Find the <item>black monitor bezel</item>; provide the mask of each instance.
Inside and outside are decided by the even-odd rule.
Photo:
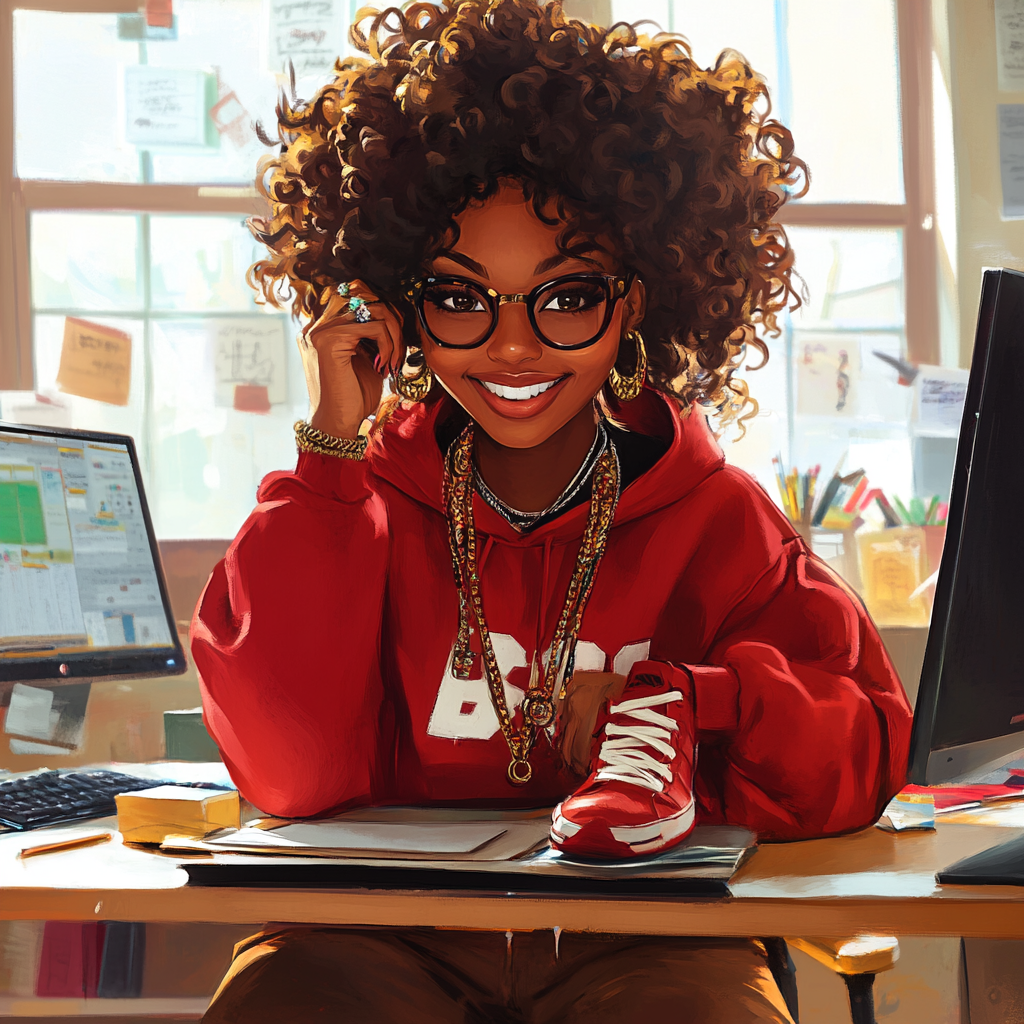
[[[172,642],[171,646],[126,649],[125,653],[111,654],[69,653],[39,658],[0,659],[0,685],[18,682],[77,683],[90,680],[176,675],[187,671],[187,661],[178,633],[170,602],[162,564],[142,479],[134,440],[130,435],[0,421],[0,432],[126,445],[128,451],[164,609]]]
[[[986,739],[933,749],[932,744],[940,697],[954,592],[956,587],[976,439],[992,352],[992,337],[999,308],[1000,290],[1004,281],[1014,278],[1018,287],[1024,284],[1024,274],[1008,269],[984,270],[972,362],[958,440],[946,529],[946,537],[935,590],[932,615],[916,702],[908,762],[908,782],[921,785],[933,785],[954,779],[1010,756],[1024,744],[1024,731],[1003,733]]]

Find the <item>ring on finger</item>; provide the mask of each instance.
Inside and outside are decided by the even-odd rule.
[[[349,311],[353,313],[354,320],[358,323],[365,323],[371,320],[371,312],[368,304],[364,299],[357,297],[350,297],[348,305]]]

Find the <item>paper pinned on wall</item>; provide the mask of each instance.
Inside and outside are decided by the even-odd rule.
[[[168,68],[146,65],[130,65],[125,68],[126,141],[139,147],[194,145],[206,145],[208,74],[202,70]]]
[[[915,433],[920,436],[947,437],[958,437],[960,428],[970,372],[964,369],[929,366],[921,366],[914,384],[914,404],[912,420]]]
[[[67,317],[56,383],[62,392],[115,405],[127,405],[129,400],[131,369],[132,339],[130,334],[74,317]]]
[[[340,0],[269,0],[269,37],[268,56],[269,70],[276,74],[286,73],[289,60],[294,65],[296,77],[323,76],[330,72],[337,58],[344,52],[347,23],[347,4]]]
[[[796,341],[797,385],[797,410],[800,414],[849,417],[856,415],[857,395],[860,378],[860,346],[857,338],[799,334]]]
[[[998,104],[999,152],[1002,192],[1002,219],[1015,219],[1024,218],[1024,104]]]
[[[1024,91],[1024,0],[995,0],[995,20],[998,69],[998,87],[1000,91]]]
[[[280,318],[268,316],[252,316],[208,320],[208,330],[211,334],[214,356],[216,405],[237,408],[236,389],[239,385],[263,387],[266,392],[266,399],[271,405],[285,402],[287,398],[286,359],[286,346],[284,324]]]
[[[89,683],[72,684],[52,689],[16,683],[13,688],[3,731],[21,743],[42,741],[46,748],[61,751],[77,748],[81,743],[90,687]]]

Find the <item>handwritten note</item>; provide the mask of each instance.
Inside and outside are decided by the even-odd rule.
[[[292,62],[297,77],[322,76],[330,72],[336,59],[344,52],[347,27],[347,5],[340,0],[269,0],[269,70],[277,74],[286,72],[288,61]]]
[[[1024,0],[995,0],[995,18],[998,71],[998,87],[1000,91],[1024,91]]]
[[[126,141],[139,146],[184,145],[204,145],[206,141],[206,106],[207,74],[200,70],[167,68],[144,65],[129,65],[125,70]]]
[[[928,366],[922,366],[915,384],[914,428],[917,435],[954,437],[958,436],[961,423],[969,376],[969,370]]]
[[[286,362],[286,346],[283,320],[277,317],[255,316],[210,320],[208,329],[212,334],[214,357],[216,405],[237,408],[235,391],[238,386],[260,386],[266,389],[267,400],[272,404],[284,403],[287,397]]]
[[[56,382],[63,392],[115,405],[127,406],[129,398],[131,370],[132,338],[127,333],[72,317],[66,317],[61,357]]]

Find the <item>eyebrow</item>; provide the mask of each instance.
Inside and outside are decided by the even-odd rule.
[[[489,279],[489,274],[486,267],[469,257],[458,252],[452,251],[441,254],[438,258],[448,259],[461,265],[481,277]]]
[[[585,262],[597,264],[597,261],[581,254],[576,254],[571,257],[558,253],[539,262],[535,267],[534,274],[541,275],[572,259],[578,259]],[[445,258],[457,263],[483,278],[489,279],[489,274],[486,267],[464,254],[454,251],[442,253],[438,258]]]

